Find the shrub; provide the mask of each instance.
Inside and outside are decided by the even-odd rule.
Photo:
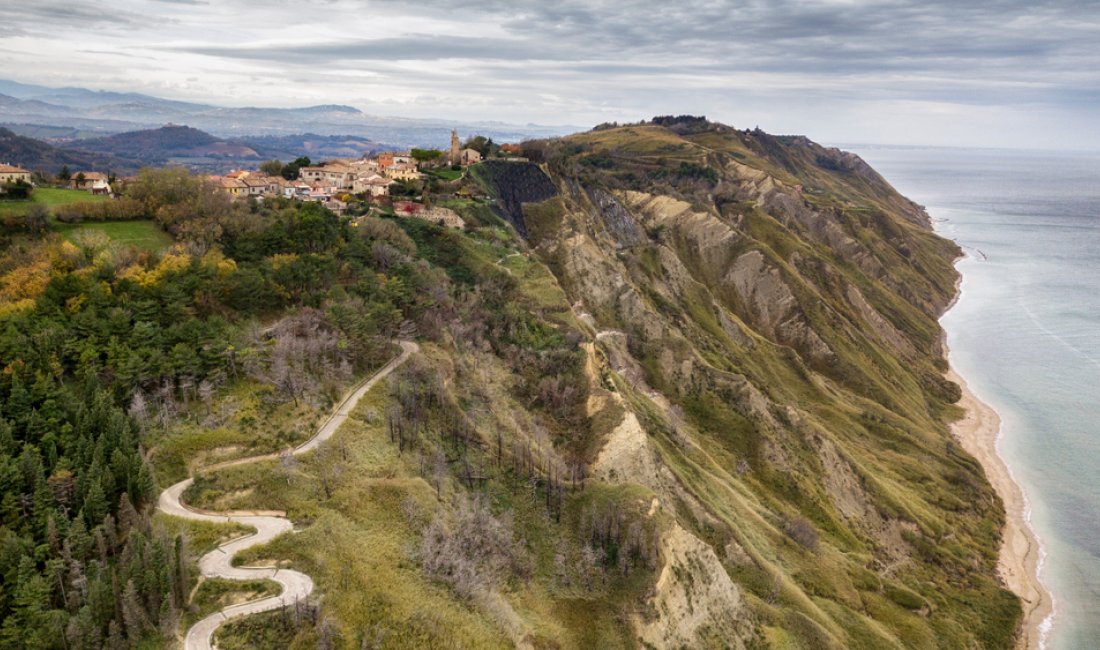
[[[78,223],[84,221],[123,221],[141,219],[146,217],[145,207],[142,202],[128,198],[99,202],[81,202],[55,207],[54,212],[57,219],[64,223]]]
[[[515,539],[511,516],[507,515],[498,519],[492,515],[484,498],[467,499],[463,498],[450,522],[444,512],[437,513],[424,531],[420,549],[420,559],[423,567],[430,575],[449,584],[459,596],[468,599],[493,589],[497,584],[510,577],[525,577],[531,573],[531,561],[526,551]]]
[[[0,199],[7,200],[26,200],[30,199],[33,193],[33,186],[21,180],[19,181],[4,183],[0,187]]]
[[[805,549],[812,551],[816,551],[819,543],[819,534],[811,523],[805,518],[801,516],[797,516],[793,518],[785,518],[782,527],[784,532],[793,540]]]

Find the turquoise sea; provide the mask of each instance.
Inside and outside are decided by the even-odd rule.
[[[1027,496],[1032,524],[1046,553],[1040,576],[1054,595],[1055,613],[1045,645],[1052,650],[1100,649],[1100,154],[850,146],[904,194],[927,207],[940,235],[957,240],[969,255],[958,266],[964,277],[959,303],[943,317],[953,364],[977,395],[1000,413],[1003,423],[998,449]]]

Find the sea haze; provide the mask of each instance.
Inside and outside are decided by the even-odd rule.
[[[927,206],[941,235],[957,240],[969,255],[958,266],[964,277],[959,303],[943,319],[954,364],[976,394],[999,412],[1004,422],[998,448],[1029,499],[1032,522],[1047,555],[1041,576],[1054,594],[1056,615],[1047,647],[1056,650],[1095,647],[1100,635],[1100,221],[1100,154],[1070,154],[983,150],[899,148],[851,146],[906,196]]]

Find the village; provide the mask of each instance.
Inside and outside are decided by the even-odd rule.
[[[429,220],[447,227],[462,228],[465,222],[455,211],[443,205],[432,205],[429,196],[444,196],[464,200],[488,198],[477,195],[476,185],[462,183],[470,167],[490,158],[503,161],[524,162],[519,144],[498,145],[481,136],[475,136],[463,144],[456,131],[452,131],[449,150],[415,148],[408,151],[385,151],[369,154],[357,159],[331,159],[315,163],[305,156],[286,164],[272,159],[252,169],[235,169],[220,175],[206,176],[213,187],[236,200],[264,201],[276,198],[319,203],[336,214],[354,217],[375,213],[390,214]],[[93,195],[114,196],[127,180],[99,171],[71,171],[66,167],[54,180],[54,185],[87,192]],[[10,194],[27,191],[44,180],[40,175],[16,165],[0,164],[0,187]]]

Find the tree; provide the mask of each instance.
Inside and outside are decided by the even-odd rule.
[[[31,235],[36,237],[45,233],[48,227],[48,220],[49,210],[45,205],[39,204],[33,204],[29,206],[25,215],[25,225],[28,231]]]
[[[479,152],[485,158],[489,157],[499,149],[498,145],[494,143],[492,139],[481,135],[477,135],[468,140],[463,147],[473,149]]]
[[[410,154],[414,159],[421,163],[423,163],[439,159],[443,157],[443,151],[436,149],[411,148]]]
[[[309,166],[313,163],[308,156],[302,156],[287,164],[282,168],[281,175],[288,180],[298,180],[300,168]]]
[[[70,180],[72,176],[71,171],[68,165],[63,165],[57,176],[59,180],[66,182]]]
[[[273,160],[266,161],[260,164],[259,169],[269,176],[281,176],[284,166],[282,162],[276,159],[271,159]]]
[[[128,580],[122,595],[122,612],[126,630],[126,634],[132,644],[136,644],[150,625],[148,618],[142,606],[140,594],[133,580]]]
[[[14,182],[2,183],[2,191],[0,191],[0,197],[13,200],[25,200],[30,199],[33,193],[33,186],[21,179]]]

